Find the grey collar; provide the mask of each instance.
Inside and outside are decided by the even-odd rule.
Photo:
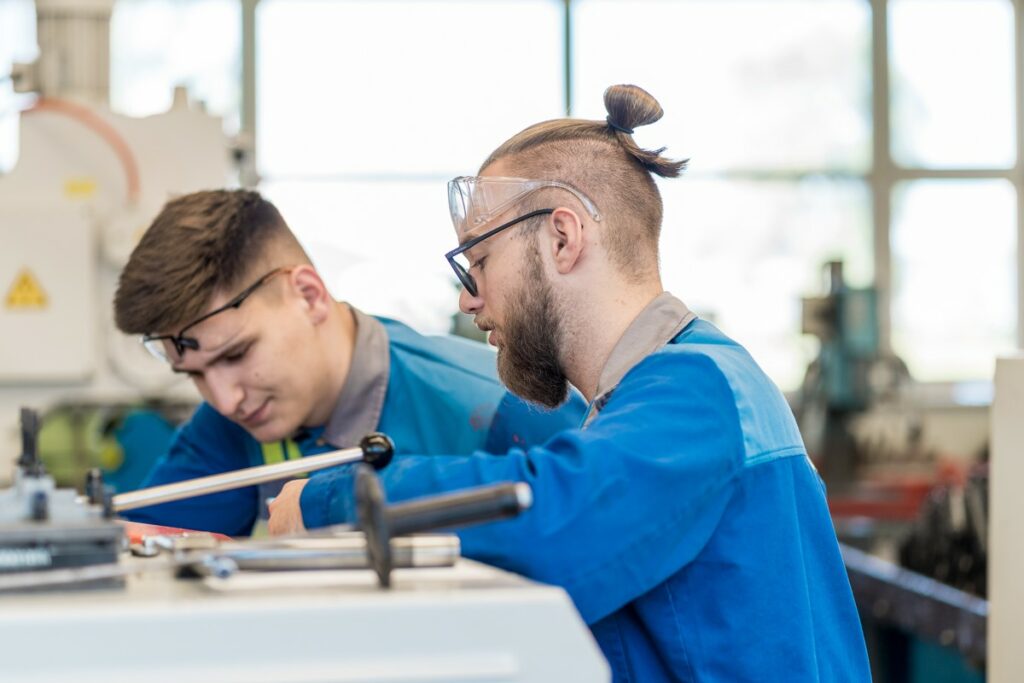
[[[600,375],[596,395],[585,422],[589,423],[603,407],[625,375],[642,360],[669,342],[696,317],[683,302],[668,292],[663,292],[650,302],[637,316],[625,331],[614,347]]]
[[[336,404],[321,438],[336,448],[354,447],[366,434],[377,430],[389,381],[390,361],[389,342],[386,330],[380,321],[350,306],[356,325],[356,335],[349,370]]]

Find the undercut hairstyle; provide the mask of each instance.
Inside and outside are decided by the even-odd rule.
[[[216,190],[192,193],[173,199],[166,204],[142,237],[121,274],[114,300],[115,321],[121,331],[132,334],[165,332],[196,319],[203,314],[215,295],[248,286],[247,280],[261,276],[256,270],[310,260],[274,205],[256,192],[245,190]]]
[[[666,148],[647,150],[638,146],[632,136],[634,128],[656,122],[664,113],[656,99],[640,87],[633,85],[614,85],[604,92],[607,120],[557,119],[536,124],[520,132],[497,148],[481,166],[481,171],[502,159],[518,177],[564,182],[579,190],[595,202],[602,219],[600,224],[602,239],[611,259],[627,277],[637,282],[658,272],[658,245],[663,215],[663,203],[653,176],[677,177],[685,170],[688,160],[671,160],[662,155]]]

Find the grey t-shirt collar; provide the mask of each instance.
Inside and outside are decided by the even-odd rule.
[[[356,331],[354,346],[348,373],[334,409],[327,423],[321,439],[337,448],[355,447],[365,435],[378,429],[389,379],[390,363],[389,340],[384,326],[376,319],[349,305],[355,319]]]
[[[613,348],[599,378],[597,392],[584,424],[589,423],[605,405],[611,394],[629,371],[642,360],[669,342],[696,317],[683,302],[668,292],[663,292],[650,302],[636,317]]]

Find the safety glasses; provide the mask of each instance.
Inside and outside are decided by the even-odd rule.
[[[216,315],[230,309],[238,309],[244,301],[274,276],[283,273],[290,272],[293,267],[281,267],[268,272],[224,305],[198,318],[182,328],[177,334],[165,335],[158,335],[148,334],[143,336],[141,342],[154,357],[170,363],[174,361],[168,356],[164,342],[169,342],[175,350],[179,360],[187,350],[200,350],[200,344],[197,338],[184,336],[188,330]]]
[[[479,294],[475,280],[469,271],[470,267],[463,254],[485,240],[508,228],[534,217],[553,213],[555,209],[541,209],[527,213],[482,234],[461,245],[457,248],[447,253],[445,257],[465,289],[474,297]]]
[[[557,188],[567,191],[576,197],[595,221],[600,221],[600,215],[595,204],[579,190],[565,183],[557,181],[502,177],[484,177],[462,176],[451,180],[448,185],[449,208],[454,227],[460,238],[470,232],[498,219],[503,214],[515,208],[526,195],[545,188]]]

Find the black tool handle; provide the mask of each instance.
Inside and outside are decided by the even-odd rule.
[[[23,473],[32,476],[38,476],[42,474],[42,465],[38,457],[37,448],[38,433],[40,428],[40,421],[38,412],[29,408],[21,407],[20,412],[22,451],[17,464],[22,469]]]
[[[365,464],[356,464],[355,491],[359,528],[366,534],[368,558],[371,566],[377,574],[381,587],[390,588],[390,574],[392,567],[392,558],[390,545],[391,533],[387,512],[386,500],[379,479],[372,468]]]
[[[391,462],[394,452],[394,443],[386,434],[375,432],[367,435],[362,439],[359,445],[363,452],[364,456],[364,461],[378,471],[384,468]]]
[[[529,485],[522,483],[507,482],[413,500],[388,507],[387,512],[391,535],[395,536],[462,527],[516,516],[532,504],[532,494]]]

